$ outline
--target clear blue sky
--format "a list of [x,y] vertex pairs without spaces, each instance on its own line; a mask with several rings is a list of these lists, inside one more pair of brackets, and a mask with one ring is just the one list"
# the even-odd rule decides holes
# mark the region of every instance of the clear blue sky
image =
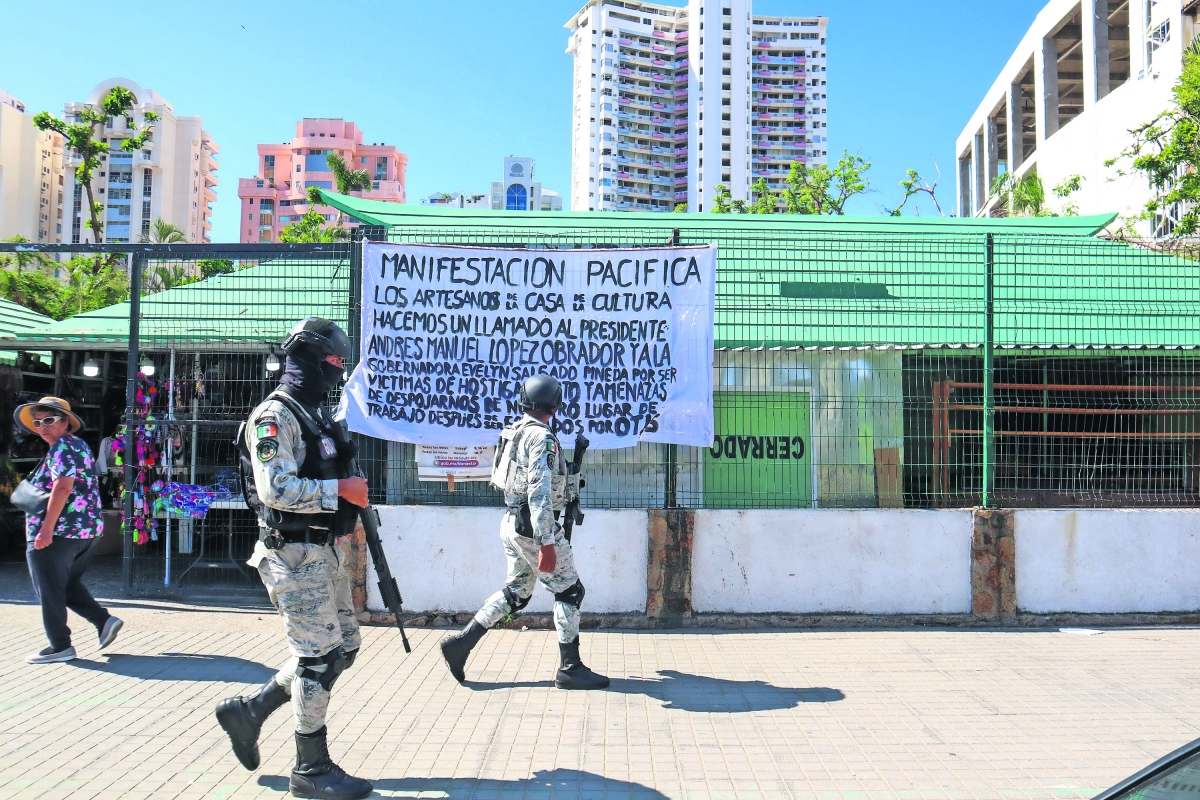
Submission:
[[[101,11],[98,27],[82,24],[99,6],[74,0],[63,0],[48,15],[45,3],[7,3],[0,28],[0,87],[23,100],[31,111],[61,111],[65,101],[80,101],[103,79],[120,75],[160,92],[180,115],[200,115],[221,149],[213,238],[218,241],[237,240],[237,179],[254,175],[257,143],[289,140],[300,117],[333,116],[357,122],[367,141],[393,143],[409,156],[408,193],[411,202],[438,190],[488,190],[506,154],[533,156],[539,181],[566,195],[570,176],[571,59],[564,53],[568,33],[562,26],[582,0],[521,0],[517,2],[288,2],[172,2],[147,4],[113,18]],[[771,14],[821,14],[831,17],[828,51],[830,156],[846,148],[871,160],[872,193],[855,204],[854,213],[875,214],[902,195],[897,184],[910,166],[932,175],[934,157],[944,172],[939,198],[945,208],[952,208],[954,139],[1042,5],[1044,0],[887,2],[880,0],[755,0],[756,11]]]

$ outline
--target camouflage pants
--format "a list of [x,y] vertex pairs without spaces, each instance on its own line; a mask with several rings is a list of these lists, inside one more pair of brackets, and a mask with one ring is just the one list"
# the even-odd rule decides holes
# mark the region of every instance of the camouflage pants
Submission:
[[[330,694],[317,679],[298,675],[300,658],[321,657],[340,647],[345,651],[357,650],[361,644],[361,637],[354,609],[349,580],[345,567],[346,555],[340,542],[334,547],[296,543],[273,551],[259,541],[248,564],[257,568],[271,600],[283,618],[284,629],[293,658],[274,678],[291,697],[297,732],[312,733],[324,726]],[[323,673],[328,667],[324,663],[307,668],[315,673]]]
[[[575,584],[578,579],[571,546],[557,525],[555,537],[556,567],[554,572],[547,575],[536,571],[540,546],[537,539],[518,535],[515,529],[516,515],[510,511],[503,516],[500,532],[507,563],[506,588],[522,600],[530,597],[538,580],[551,593],[561,592]],[[557,600],[553,607],[553,616],[560,643],[572,642],[579,634],[580,611],[579,607]],[[490,597],[476,614],[475,621],[484,627],[490,628],[513,611],[502,589]]]

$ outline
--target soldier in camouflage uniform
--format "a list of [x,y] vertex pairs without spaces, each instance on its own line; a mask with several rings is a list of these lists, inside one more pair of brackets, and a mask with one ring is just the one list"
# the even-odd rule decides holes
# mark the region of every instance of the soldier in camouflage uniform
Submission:
[[600,689],[609,686],[609,679],[586,668],[579,656],[579,626],[584,587],[576,572],[572,549],[555,517],[568,504],[573,488],[561,446],[550,427],[551,418],[561,404],[562,392],[557,379],[538,374],[524,381],[519,395],[523,417],[503,431],[492,483],[505,492],[506,512],[502,520],[500,534],[507,561],[506,586],[489,598],[464,630],[441,641],[441,650],[453,676],[463,683],[467,656],[485,632],[506,616],[521,610],[527,605],[538,580],[554,595],[553,617],[558,636],[561,662],[554,684],[561,689]]
[[290,700],[294,714],[297,762],[290,779],[291,794],[296,797],[349,799],[369,796],[372,783],[346,774],[328,755],[325,719],[334,682],[354,661],[361,643],[340,537],[353,531],[359,508],[367,505],[367,484],[363,478],[349,474],[348,463],[354,456],[354,447],[323,405],[327,393],[342,377],[344,359],[350,355],[350,340],[335,323],[312,317],[297,325],[282,346],[288,357],[280,386],[253,411],[239,438],[244,476],[247,502],[260,517],[260,539],[248,564],[258,570],[270,598],[282,616],[292,660],[254,695],[223,700],[215,711],[219,723],[229,736],[236,756],[247,769],[256,769],[260,761],[257,740],[262,725],[272,712]]

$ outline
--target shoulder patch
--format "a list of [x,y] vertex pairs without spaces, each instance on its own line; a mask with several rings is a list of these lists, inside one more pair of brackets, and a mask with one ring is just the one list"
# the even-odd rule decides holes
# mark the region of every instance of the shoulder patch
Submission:
[[558,453],[558,445],[556,439],[549,435],[545,440],[545,448],[547,453],[554,454]]
[[258,442],[256,449],[256,454],[260,462],[268,462],[274,459],[278,452],[278,444],[272,437]]
[[278,435],[278,426],[273,422],[268,422],[260,421],[256,429],[256,434],[259,439],[273,438]]

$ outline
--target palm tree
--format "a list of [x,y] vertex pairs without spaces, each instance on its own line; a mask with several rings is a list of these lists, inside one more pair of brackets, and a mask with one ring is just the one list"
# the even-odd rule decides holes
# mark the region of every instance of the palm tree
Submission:
[[187,242],[184,230],[175,224],[167,222],[158,216],[154,221],[149,236],[143,234],[139,239],[139,243],[166,244]]
[[[365,191],[371,188],[372,184],[371,178],[366,170],[351,170],[342,157],[335,153],[329,152],[326,157],[326,162],[335,179],[336,189],[339,194],[347,195],[355,191]],[[343,218],[343,212],[339,210],[337,224],[341,226]]]
[[1045,205],[1045,191],[1043,183],[1036,173],[1029,173],[1018,179],[1013,172],[1005,172],[994,179],[991,189],[992,194],[997,196],[999,200],[998,210],[1005,216],[1026,216],[1037,217],[1054,215]]

